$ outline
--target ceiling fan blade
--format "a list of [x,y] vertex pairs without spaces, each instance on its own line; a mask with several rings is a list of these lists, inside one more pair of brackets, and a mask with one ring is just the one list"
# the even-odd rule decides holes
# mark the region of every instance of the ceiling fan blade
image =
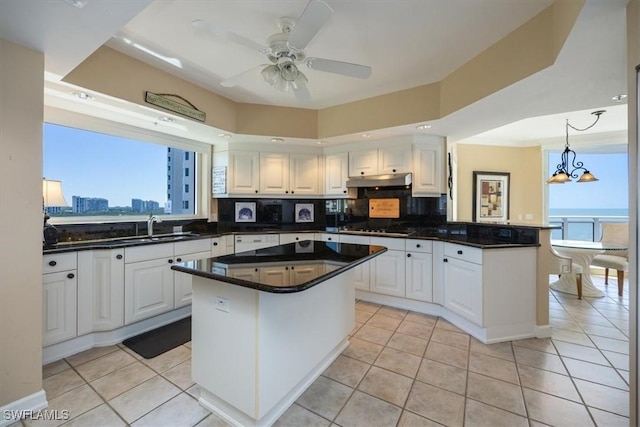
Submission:
[[261,69],[267,66],[269,64],[262,64],[251,68],[245,71],[235,75],[225,80],[220,82],[220,85],[224,87],[234,87],[239,84],[242,80],[248,76],[253,74],[257,74],[257,70]]
[[256,51],[263,53],[268,53],[270,49],[236,33],[219,27],[214,26],[202,20],[194,20],[192,23],[192,27],[198,32],[219,39],[230,41]]
[[306,65],[311,69],[321,71],[338,74],[361,79],[365,79],[369,77],[371,73],[371,67],[362,65],[327,59],[310,57],[305,60]]
[[310,0],[308,4],[290,34],[289,41],[289,45],[300,50],[305,49],[308,44],[315,36],[332,14],[333,10],[328,4],[321,0]]
[[304,82],[297,82],[296,86],[294,89],[294,94],[296,98],[300,103],[305,104],[306,104],[311,101],[311,96],[309,91],[308,88]]

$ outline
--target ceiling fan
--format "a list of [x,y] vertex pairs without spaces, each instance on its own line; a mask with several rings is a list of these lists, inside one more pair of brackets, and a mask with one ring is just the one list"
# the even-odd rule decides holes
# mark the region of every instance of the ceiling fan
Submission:
[[327,72],[362,79],[368,78],[371,73],[371,68],[367,66],[323,58],[307,57],[304,50],[334,12],[328,4],[321,0],[310,0],[302,14],[297,20],[289,17],[282,17],[277,21],[281,32],[271,35],[267,40],[267,46],[262,45],[238,34],[212,25],[202,20],[194,20],[191,25],[198,31],[219,39],[227,40],[267,55],[270,63],[259,65],[221,82],[221,86],[230,87],[236,86],[247,74],[251,74],[258,68],[262,68],[261,72],[263,79],[277,90],[286,91],[292,90],[299,101],[304,102],[310,100],[310,95],[306,84],[308,80],[298,68],[303,64],[313,70]]

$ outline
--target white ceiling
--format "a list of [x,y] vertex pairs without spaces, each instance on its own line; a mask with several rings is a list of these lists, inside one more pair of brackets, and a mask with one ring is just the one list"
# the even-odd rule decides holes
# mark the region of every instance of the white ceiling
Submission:
[[[0,4],[0,37],[45,52],[46,70],[50,71],[46,103],[86,112],[87,108],[68,96],[69,86],[55,82],[104,43],[123,52],[236,101],[307,108],[322,108],[438,81],[548,6],[553,0],[352,0],[348,1],[326,0],[335,12],[307,47],[306,55],[368,65],[373,69],[370,79],[361,80],[303,68],[312,98],[308,104],[299,104],[291,93],[278,92],[263,81],[256,66],[268,62],[265,55],[225,40],[219,40],[196,33],[190,24],[200,18],[217,28],[232,31],[263,45],[268,36],[278,31],[277,20],[283,16],[299,17],[308,0],[220,0],[216,1],[136,0],[124,2],[107,0],[88,0],[83,8],[72,7],[73,0],[2,0]],[[623,132],[626,128],[625,106],[610,100],[613,95],[626,93],[625,8],[628,0],[588,0],[555,65],[433,123],[426,133],[448,136],[450,140],[470,143],[525,144],[564,136],[564,119],[577,110],[576,124],[590,123],[589,110],[609,109],[593,132]],[[137,113],[128,121],[158,121],[156,112],[97,95],[92,109],[108,106],[106,115],[113,118],[128,110]],[[209,140],[219,131],[178,117],[173,131],[194,139]],[[419,133],[413,124],[392,129],[376,130],[373,138]],[[219,86],[220,81],[251,69],[234,88]],[[174,67],[149,54],[149,50],[181,61],[182,68]],[[347,135],[329,139],[328,144],[352,141],[360,135]],[[145,48],[146,52],[124,42],[123,37]]]

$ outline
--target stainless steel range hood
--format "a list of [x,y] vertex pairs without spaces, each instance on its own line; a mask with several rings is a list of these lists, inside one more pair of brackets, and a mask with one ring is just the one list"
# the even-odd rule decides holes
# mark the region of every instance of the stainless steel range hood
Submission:
[[405,173],[403,174],[397,174],[375,175],[356,177],[351,178],[347,180],[346,185],[348,188],[367,187],[397,186],[404,186],[412,184],[412,177],[411,173]]

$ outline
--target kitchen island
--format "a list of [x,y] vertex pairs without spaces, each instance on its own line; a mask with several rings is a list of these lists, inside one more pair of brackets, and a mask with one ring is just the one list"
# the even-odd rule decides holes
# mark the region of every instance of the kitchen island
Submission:
[[174,270],[193,275],[192,322],[192,378],[201,387],[200,404],[232,424],[247,426],[271,425],[338,356],[348,345],[348,335],[353,329],[355,320],[353,268],[385,252],[385,247],[314,241],[303,241],[225,256],[191,261],[172,266]]

